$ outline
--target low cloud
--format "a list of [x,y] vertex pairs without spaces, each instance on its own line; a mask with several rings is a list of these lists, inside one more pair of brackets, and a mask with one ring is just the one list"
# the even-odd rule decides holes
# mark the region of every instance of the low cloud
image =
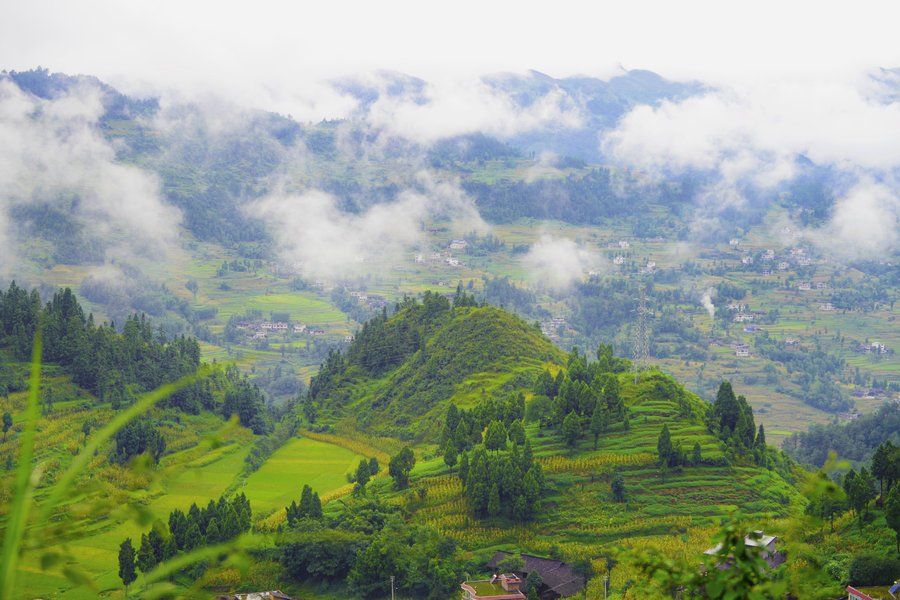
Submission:
[[827,223],[822,228],[801,230],[800,235],[815,243],[825,254],[849,260],[883,259],[889,254],[900,251],[900,196],[887,185],[866,179],[837,199]]
[[900,109],[895,81],[891,77],[867,78],[852,80],[771,82],[738,88],[722,89],[677,102],[665,101],[658,106],[639,106],[623,117],[617,128],[605,136],[602,149],[620,163],[639,168],[660,177],[692,171],[708,174],[711,180],[697,192],[694,230],[699,238],[729,230],[730,214],[759,208],[746,199],[749,192],[758,202],[768,203],[777,196],[775,186],[791,180],[797,174],[801,156],[841,173],[842,189],[832,189],[837,199],[828,222],[822,227],[803,230],[803,235],[833,256],[846,259],[875,258],[897,250],[898,194],[893,175],[900,165]]
[[429,220],[444,221],[454,232],[483,231],[489,230],[471,200],[452,182],[435,180],[428,172],[417,176],[416,187],[400,193],[393,202],[376,204],[359,213],[341,211],[339,198],[320,190],[310,190],[299,193],[277,192],[254,202],[247,209],[248,213],[263,219],[274,237],[281,260],[297,272],[309,277],[335,279],[376,272],[398,262],[412,250],[425,242],[424,225]]
[[391,133],[426,145],[442,138],[479,132],[502,138],[508,138],[521,133],[551,127],[573,128],[581,126],[583,119],[577,103],[561,89],[552,90],[526,106],[520,106],[509,95],[491,87],[479,79],[426,83],[423,88],[397,95],[382,93],[368,108],[366,118],[370,124]]
[[0,81],[0,195],[4,199],[0,211],[0,243],[5,244],[0,270],[10,275],[21,255],[22,223],[16,220],[13,228],[13,212],[40,208],[66,215],[83,234],[83,240],[101,247],[105,258],[164,254],[166,245],[174,240],[181,213],[162,201],[157,178],[142,169],[117,162],[115,150],[99,133],[97,125],[103,110],[99,91],[89,86],[79,87],[67,95],[51,100],[42,100],[23,92],[9,80]]
[[545,286],[555,291],[564,291],[593,272],[602,272],[607,270],[608,264],[597,252],[568,238],[559,238],[544,234],[530,249],[522,260],[532,280],[536,285]]
[[819,164],[846,165],[883,170],[900,165],[900,138],[892,133],[900,130],[900,103],[883,101],[882,87],[868,79],[861,81],[800,81],[776,82],[719,90],[677,102],[665,101],[658,106],[639,106],[623,117],[617,128],[604,137],[604,150],[623,162],[646,169],[720,171],[728,180],[750,173],[761,175],[760,182],[772,183],[791,175],[790,163],[800,154]]

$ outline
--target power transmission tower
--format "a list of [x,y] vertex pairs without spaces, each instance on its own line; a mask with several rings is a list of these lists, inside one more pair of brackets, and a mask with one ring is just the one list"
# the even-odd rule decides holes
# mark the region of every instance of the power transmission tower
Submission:
[[640,293],[639,304],[637,310],[637,321],[633,333],[633,363],[635,371],[635,383],[638,383],[640,372],[645,369],[649,353],[649,345],[650,329],[647,321],[650,315],[647,305],[646,290],[642,283]]

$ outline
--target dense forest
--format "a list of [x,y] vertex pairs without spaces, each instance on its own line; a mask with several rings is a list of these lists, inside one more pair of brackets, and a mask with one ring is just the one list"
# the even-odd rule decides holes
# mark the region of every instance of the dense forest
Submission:
[[[92,314],[86,314],[70,289],[59,290],[45,305],[36,290],[29,292],[12,282],[5,292],[0,289],[0,347],[8,347],[18,361],[29,361],[38,331],[42,339],[42,361],[61,366],[71,377],[73,382],[116,410],[131,404],[138,395],[196,373],[201,366],[199,345],[195,339],[184,336],[168,338],[143,315],[129,316],[119,332],[115,324],[95,324]],[[261,434],[271,428],[265,412],[264,399],[260,390],[233,366],[223,370],[216,370],[206,379],[189,384],[175,393],[164,403],[189,413],[196,413],[204,409],[219,412],[226,417],[237,414],[243,424]],[[141,434],[134,444],[125,444],[127,448],[140,448],[140,452],[156,443],[148,445]],[[16,383],[0,370],[0,378],[14,382],[3,386],[9,389]],[[133,451],[124,451],[125,456],[133,455]]]
[[836,453],[840,458],[860,463],[868,461],[880,443],[889,440],[900,446],[900,403],[886,403],[873,413],[864,415],[846,423],[832,423],[825,425],[814,424],[805,432],[796,433],[785,440],[783,446],[786,452],[804,464],[819,467],[825,464],[831,452]]

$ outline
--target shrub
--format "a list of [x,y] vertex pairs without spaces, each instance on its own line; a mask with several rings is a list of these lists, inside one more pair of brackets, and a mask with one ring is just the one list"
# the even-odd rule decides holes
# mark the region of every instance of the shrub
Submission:
[[871,586],[886,585],[893,583],[895,577],[900,571],[900,559],[870,555],[861,555],[854,558],[850,564],[849,575],[851,585]]

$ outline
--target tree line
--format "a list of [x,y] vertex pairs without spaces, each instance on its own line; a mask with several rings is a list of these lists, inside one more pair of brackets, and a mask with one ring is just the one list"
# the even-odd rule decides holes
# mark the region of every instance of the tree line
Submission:
[[136,550],[130,537],[121,542],[118,557],[120,578],[126,588],[137,578],[136,568],[143,573],[149,573],[160,563],[176,556],[181,552],[188,552],[202,546],[225,542],[251,529],[252,513],[248,499],[242,493],[229,500],[223,495],[216,501],[210,500],[204,509],[193,503],[186,513],[178,509],[169,514],[167,525],[158,521],[148,533],[141,534],[140,546]]

